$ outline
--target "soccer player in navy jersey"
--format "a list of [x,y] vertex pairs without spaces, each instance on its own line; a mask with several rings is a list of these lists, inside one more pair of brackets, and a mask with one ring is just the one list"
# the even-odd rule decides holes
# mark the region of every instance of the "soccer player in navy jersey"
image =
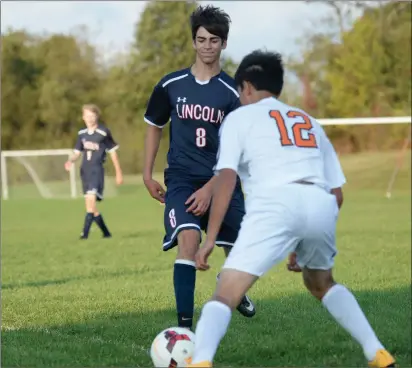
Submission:
[[[194,295],[196,275],[195,256],[201,241],[201,231],[207,227],[214,177],[214,168],[217,158],[219,135],[219,129],[225,116],[240,106],[239,96],[233,79],[220,68],[220,57],[222,50],[226,48],[230,21],[230,17],[220,9],[212,6],[200,6],[192,14],[190,20],[194,48],[196,52],[196,61],[191,67],[168,74],[155,86],[149,101],[144,119],[148,123],[145,145],[144,182],[152,197],[165,204],[164,223],[166,233],[163,240],[163,251],[179,246],[174,266],[174,286],[179,327],[192,328],[194,309]],[[228,254],[237,237],[245,210],[243,194],[239,179],[216,243]],[[152,176],[153,165],[157,154],[163,129],[170,120],[170,142],[164,179],[167,191]],[[246,295],[237,308],[243,316],[252,317],[255,313],[255,308],[251,300]]]
[[79,239],[87,239],[93,220],[97,224],[103,233],[103,237],[108,238],[112,236],[97,208],[96,202],[103,200],[104,180],[104,165],[106,157],[106,153],[109,152],[116,172],[116,184],[119,185],[123,182],[122,172],[116,151],[119,146],[114,140],[109,129],[99,122],[100,114],[99,108],[95,105],[83,105],[83,119],[86,125],[86,129],[81,129],[78,133],[78,137],[76,142],[73,156],[65,163],[65,169],[69,171],[73,163],[83,154],[82,162],[80,172],[82,182],[83,192],[85,197],[86,213],[83,230]]

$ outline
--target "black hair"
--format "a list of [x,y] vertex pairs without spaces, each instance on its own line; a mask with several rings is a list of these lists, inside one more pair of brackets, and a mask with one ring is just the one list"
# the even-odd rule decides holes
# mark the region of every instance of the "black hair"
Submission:
[[250,82],[256,90],[262,90],[267,91],[276,96],[280,95],[283,88],[284,80],[284,69],[281,55],[278,53],[266,51],[256,50],[243,58],[235,74],[235,84],[243,90],[243,82]]
[[192,39],[195,40],[197,32],[200,27],[203,27],[210,33],[221,38],[222,42],[227,41],[230,25],[231,20],[228,14],[219,8],[211,5],[206,6],[200,6],[191,14],[190,19],[192,35]]

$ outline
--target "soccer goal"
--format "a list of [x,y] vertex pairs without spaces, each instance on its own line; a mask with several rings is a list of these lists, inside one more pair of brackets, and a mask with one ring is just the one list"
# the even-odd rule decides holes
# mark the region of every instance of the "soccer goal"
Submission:
[[319,123],[326,126],[329,125],[371,125],[394,124],[409,124],[408,132],[405,138],[401,149],[398,156],[391,175],[388,182],[387,189],[385,194],[387,198],[391,198],[395,182],[398,174],[403,165],[408,148],[411,143],[411,130],[412,116],[403,116],[405,117],[400,117],[358,118],[327,119],[318,119]]
[[64,164],[73,153],[73,149],[57,149],[55,150],[28,150],[6,151],[1,152],[1,172],[2,194],[3,199],[16,198],[33,198],[37,197],[48,198],[75,198],[78,196],[77,169],[73,164],[69,173],[64,170]]

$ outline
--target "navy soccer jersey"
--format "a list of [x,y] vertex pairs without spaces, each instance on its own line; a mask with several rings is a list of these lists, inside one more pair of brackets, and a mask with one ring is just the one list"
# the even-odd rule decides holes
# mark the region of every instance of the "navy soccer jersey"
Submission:
[[226,115],[240,106],[239,98],[233,79],[223,71],[206,82],[197,81],[189,68],[167,75],[156,85],[150,98],[145,115],[145,120],[148,124],[163,128],[170,121],[170,145],[167,160],[168,166],[165,172],[166,178],[171,177],[187,178],[191,180],[208,181],[213,175],[213,169],[216,163],[219,140],[219,129]]
[[83,129],[78,132],[78,138],[75,147],[75,151],[84,153],[83,154],[82,162],[80,172],[84,194],[95,194],[98,200],[102,200],[104,187],[104,170],[103,166],[106,159],[107,152],[110,152],[115,150],[119,147],[114,140],[109,129],[99,124],[97,128],[92,131],[88,131],[88,129]]
[[115,142],[109,129],[99,124],[97,128],[92,131],[88,131],[88,129],[83,129],[78,132],[78,138],[75,147],[75,151],[81,152],[83,153],[82,164],[82,168],[86,170],[90,168],[102,168],[105,161],[107,152],[116,150],[118,147],[117,143]]

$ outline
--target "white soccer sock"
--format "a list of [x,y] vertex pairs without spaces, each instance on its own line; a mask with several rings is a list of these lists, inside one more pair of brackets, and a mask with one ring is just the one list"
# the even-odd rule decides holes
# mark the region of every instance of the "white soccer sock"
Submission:
[[206,361],[212,362],[217,350],[219,344],[226,332],[230,322],[232,313],[230,308],[226,305],[217,301],[210,301],[204,305],[200,318],[197,324],[195,334],[196,338],[195,342],[195,346],[192,363],[198,363]]
[[344,286],[339,284],[336,284],[326,293],[322,300],[322,302],[329,312],[344,329],[351,334],[354,339],[362,346],[366,358],[369,362],[374,359],[377,351],[384,348],[383,346],[376,336],[353,294]]

